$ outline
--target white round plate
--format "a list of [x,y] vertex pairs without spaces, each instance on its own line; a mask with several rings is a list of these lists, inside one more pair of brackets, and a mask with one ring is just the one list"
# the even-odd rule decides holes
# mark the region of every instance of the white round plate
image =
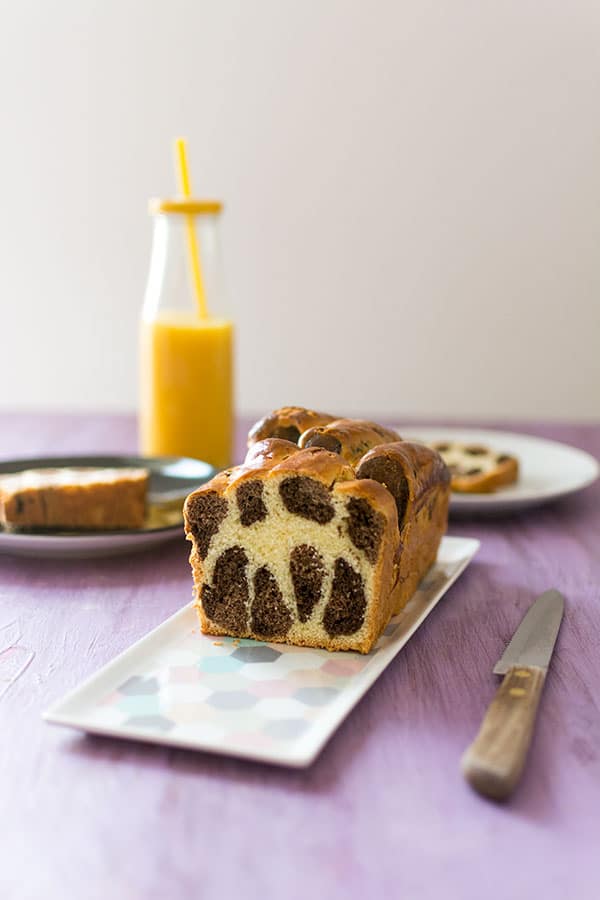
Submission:
[[[35,468],[79,467],[108,468],[147,468],[150,473],[148,497],[150,508],[146,526],[142,529],[107,532],[56,532],[52,533],[32,532],[7,532],[0,529],[0,553],[24,557],[47,558],[74,558],[78,559],[119,555],[144,550],[172,539],[183,536],[183,521],[180,509],[186,495],[213,476],[217,471],[207,463],[198,460],[181,457],[93,456],[26,458],[0,462],[0,475]],[[172,504],[166,513],[156,511],[156,504]]]
[[538,506],[573,493],[593,483],[600,473],[600,466],[594,457],[583,451],[565,444],[528,435],[491,430],[455,428],[430,428],[395,426],[404,439],[429,443],[455,441],[472,444],[484,444],[498,452],[512,454],[518,458],[520,466],[518,482],[490,494],[452,494],[450,507],[452,515],[493,514],[513,512]]

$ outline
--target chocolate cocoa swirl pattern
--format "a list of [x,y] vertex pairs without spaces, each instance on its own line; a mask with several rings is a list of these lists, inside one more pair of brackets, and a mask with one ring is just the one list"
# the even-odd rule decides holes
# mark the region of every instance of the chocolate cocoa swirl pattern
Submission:
[[[278,439],[262,440],[249,455],[251,462],[222,478],[225,496],[204,487],[186,503],[189,531],[195,540],[196,552],[203,562],[202,581],[198,596],[204,615],[216,627],[265,640],[284,640],[304,626],[317,644],[358,634],[364,626],[367,601],[374,570],[383,548],[384,533],[397,525],[392,499],[379,484],[358,482],[341,456],[316,446],[287,453],[288,442]],[[290,536],[297,538],[290,547]]]

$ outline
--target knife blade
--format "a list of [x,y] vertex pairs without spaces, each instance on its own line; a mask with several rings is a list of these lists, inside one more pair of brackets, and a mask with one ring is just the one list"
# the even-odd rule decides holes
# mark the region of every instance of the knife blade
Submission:
[[564,598],[557,590],[548,590],[538,598],[529,609],[493,670],[495,674],[503,674],[504,678],[485,715],[476,738],[463,755],[461,765],[464,776],[474,789],[485,796],[499,800],[506,799],[515,788],[523,770],[532,736],[538,707],[546,675],[564,612]]
[[528,610],[501,657],[493,668],[494,674],[506,674],[513,666],[536,666],[547,671],[564,612],[564,598],[559,591],[552,589],[541,594]]

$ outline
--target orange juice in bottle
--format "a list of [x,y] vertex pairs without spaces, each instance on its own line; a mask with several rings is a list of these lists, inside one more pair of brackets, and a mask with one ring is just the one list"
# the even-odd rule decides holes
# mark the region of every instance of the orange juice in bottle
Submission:
[[140,443],[144,455],[188,456],[204,460],[220,469],[231,464],[233,416],[233,323],[224,311],[224,296],[217,230],[221,204],[184,198],[177,200],[158,200],[150,202],[155,221],[152,255],[141,323]]

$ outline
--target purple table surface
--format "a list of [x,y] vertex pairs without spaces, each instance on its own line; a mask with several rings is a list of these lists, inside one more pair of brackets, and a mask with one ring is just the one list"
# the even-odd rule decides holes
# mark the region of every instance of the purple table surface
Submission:
[[[600,483],[558,504],[501,519],[451,523],[449,534],[478,537],[483,543],[478,557],[346,721],[310,769],[295,771],[197,753],[85,735],[43,723],[41,711],[191,599],[188,544],[182,539],[150,552],[112,560],[66,562],[0,558],[0,627],[18,618],[22,645],[36,653],[29,667],[0,698],[3,833],[0,854],[0,896],[6,900],[153,900],[157,898],[242,898],[359,897],[447,898],[500,900],[538,896],[546,900],[600,898],[600,487]],[[497,806],[474,795],[459,774],[459,757],[474,735],[497,684],[491,668],[528,605],[547,587],[558,587],[567,597],[567,610],[542,701],[537,729],[524,778],[509,805]],[[0,415],[2,457],[68,452],[131,451],[136,446],[133,417]],[[561,440],[600,456],[600,426],[517,425],[512,428]]]

